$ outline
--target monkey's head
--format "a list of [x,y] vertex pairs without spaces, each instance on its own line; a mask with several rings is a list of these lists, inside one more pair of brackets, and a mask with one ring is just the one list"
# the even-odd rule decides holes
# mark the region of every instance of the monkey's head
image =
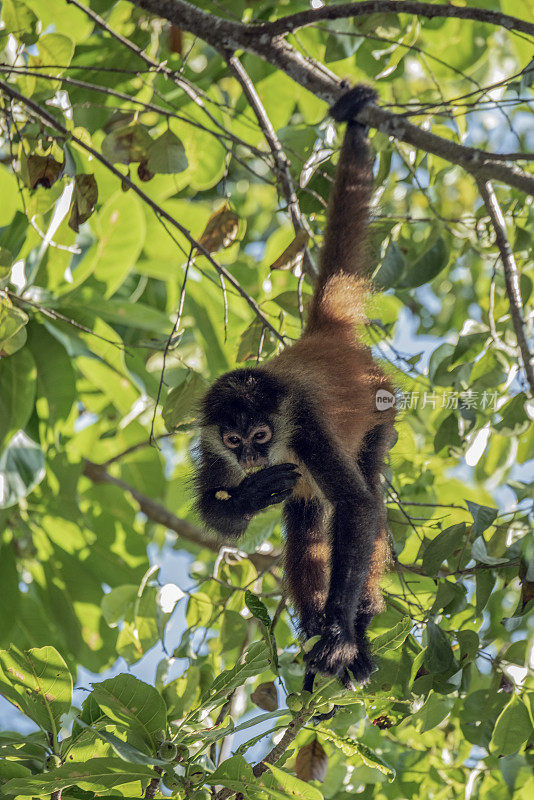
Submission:
[[277,413],[285,393],[284,387],[275,378],[259,368],[234,370],[220,377],[210,388],[204,398],[202,406],[202,426],[216,428],[222,447],[233,456],[242,468],[247,471],[254,468],[266,466],[269,462],[269,452],[275,434]]

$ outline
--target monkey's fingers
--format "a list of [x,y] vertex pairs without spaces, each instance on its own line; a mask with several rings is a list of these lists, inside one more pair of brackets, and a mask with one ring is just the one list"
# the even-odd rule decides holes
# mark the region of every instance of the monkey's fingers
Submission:
[[260,482],[270,480],[273,476],[286,475],[299,475],[296,464],[284,463],[282,464],[278,464],[272,465],[254,473],[256,480]]
[[270,496],[268,505],[273,505],[282,502],[291,496],[293,490],[292,488],[286,489],[275,493]]
[[254,474],[254,485],[258,490],[267,489],[274,491],[278,489],[293,487],[301,476],[294,466],[291,469],[287,468],[274,470],[267,468],[259,472]]

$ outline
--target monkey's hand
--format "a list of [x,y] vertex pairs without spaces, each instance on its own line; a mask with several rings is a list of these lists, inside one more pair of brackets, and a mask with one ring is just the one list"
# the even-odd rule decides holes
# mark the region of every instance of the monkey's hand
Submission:
[[234,505],[243,516],[250,516],[271,505],[282,502],[290,496],[298,480],[301,476],[295,464],[285,463],[270,466],[245,477],[239,485],[230,489]]

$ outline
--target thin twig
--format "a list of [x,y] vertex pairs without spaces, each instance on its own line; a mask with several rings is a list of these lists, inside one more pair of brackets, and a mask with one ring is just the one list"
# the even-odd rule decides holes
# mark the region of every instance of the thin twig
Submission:
[[490,217],[495,233],[497,247],[498,247],[503,265],[506,290],[510,306],[510,312],[520,354],[531,395],[534,395],[534,372],[533,357],[530,352],[526,334],[526,326],[520,289],[519,274],[513,253],[507,237],[505,221],[492,185],[490,181],[477,180],[480,193]]
[[[271,151],[283,194],[287,203],[287,207],[295,233],[296,234],[303,230],[311,234],[308,224],[301,211],[290,169],[290,165],[279,139],[253,83],[241,62],[236,56],[232,54],[231,58],[227,56],[227,62],[239,83],[256,117]],[[306,246],[303,257],[303,269],[313,281],[317,276],[317,270]]]
[[180,324],[182,319],[185,297],[187,281],[190,267],[193,261],[194,247],[192,245],[185,269],[180,295],[176,318],[170,334],[166,342],[163,354],[163,360],[157,394],[151,424],[150,435],[149,439],[150,443],[157,446],[157,442],[154,436],[154,429],[156,418],[158,405],[160,400],[164,380],[166,361],[169,349]]

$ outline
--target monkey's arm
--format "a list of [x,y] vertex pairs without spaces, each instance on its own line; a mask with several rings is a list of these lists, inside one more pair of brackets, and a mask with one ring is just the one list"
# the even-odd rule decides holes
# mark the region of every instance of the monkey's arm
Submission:
[[204,461],[197,477],[199,491],[198,508],[204,521],[224,536],[236,538],[242,535],[254,515],[270,505],[281,502],[290,496],[297,481],[300,476],[293,464],[274,465],[247,476],[237,485],[230,485],[223,461],[208,460]]

